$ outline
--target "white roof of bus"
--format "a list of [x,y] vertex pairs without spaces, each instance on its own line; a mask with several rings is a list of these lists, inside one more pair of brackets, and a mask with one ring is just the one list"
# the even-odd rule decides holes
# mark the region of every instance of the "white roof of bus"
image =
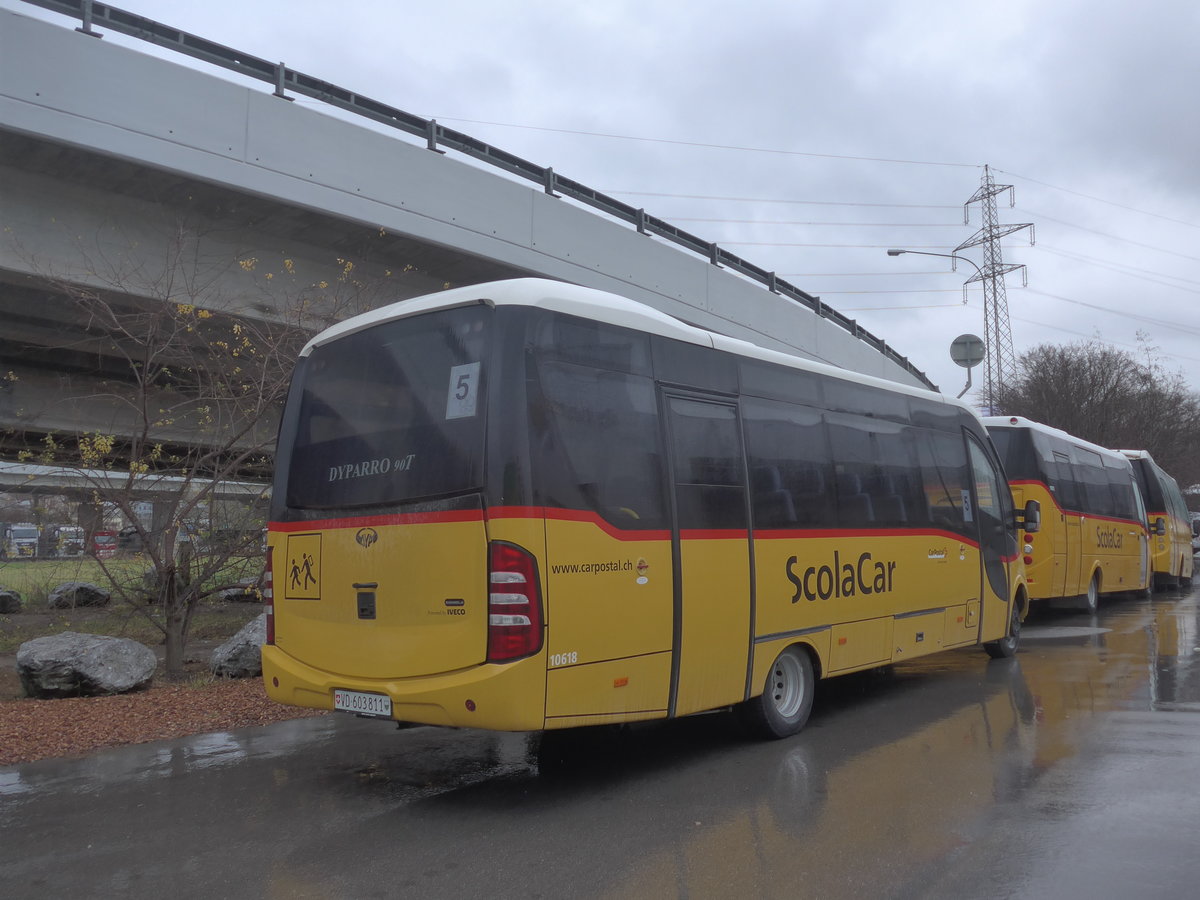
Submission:
[[1103,455],[1125,461],[1129,459],[1122,452],[1103,447],[1056,428],[1019,416],[986,416],[981,418],[985,426],[990,429],[996,427],[1026,428],[1063,439],[1075,445]]
[[695,327],[642,303],[607,292],[542,278],[519,278],[478,284],[400,301],[351,318],[330,327],[313,337],[301,351],[301,357],[307,356],[317,347],[381,323],[437,310],[483,302],[493,305],[533,306],[675,339],[880,388],[961,408],[977,416],[975,410],[964,402],[946,395],[760,347],[749,342]]

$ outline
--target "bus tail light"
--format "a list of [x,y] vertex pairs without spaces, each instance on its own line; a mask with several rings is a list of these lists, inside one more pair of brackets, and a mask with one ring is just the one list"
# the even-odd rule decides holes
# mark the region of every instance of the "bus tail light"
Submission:
[[488,647],[487,662],[505,662],[528,656],[540,650],[542,642],[542,607],[536,562],[531,554],[516,545],[493,541],[489,546]]
[[273,594],[273,574],[272,553],[269,547],[267,554],[262,587],[262,597],[266,619],[266,644],[272,646],[275,642],[275,624]]

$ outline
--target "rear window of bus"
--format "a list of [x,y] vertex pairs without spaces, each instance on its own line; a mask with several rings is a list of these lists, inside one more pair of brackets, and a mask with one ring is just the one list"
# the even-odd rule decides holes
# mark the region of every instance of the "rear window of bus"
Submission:
[[386,322],[316,348],[298,371],[291,402],[300,404],[291,434],[281,435],[280,457],[290,460],[286,496],[291,508],[335,508],[385,504],[468,491],[482,482],[487,347],[491,318],[487,307],[472,306]]

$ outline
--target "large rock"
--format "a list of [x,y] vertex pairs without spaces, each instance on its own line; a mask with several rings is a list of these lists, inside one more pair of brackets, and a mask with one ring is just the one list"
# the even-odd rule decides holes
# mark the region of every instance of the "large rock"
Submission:
[[110,592],[94,584],[86,582],[66,582],[58,586],[51,591],[48,598],[51,608],[62,609],[72,609],[78,607],[103,607],[109,605],[111,598]]
[[5,587],[0,587],[0,614],[7,614],[19,612],[22,608],[22,599],[20,593],[16,590]]
[[266,639],[266,617],[265,612],[249,622],[230,639],[216,648],[210,658],[210,669],[214,675],[233,678],[258,676],[262,673],[261,648]]
[[157,665],[157,657],[151,649],[131,639],[69,632],[34,639],[20,645],[16,659],[17,671],[26,693],[33,697],[91,696],[124,693],[146,687],[151,681]]

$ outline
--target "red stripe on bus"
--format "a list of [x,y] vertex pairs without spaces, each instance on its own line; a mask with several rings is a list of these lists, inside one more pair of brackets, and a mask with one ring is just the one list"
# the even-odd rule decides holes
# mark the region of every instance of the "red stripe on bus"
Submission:
[[280,532],[303,532],[319,530],[355,528],[381,526],[482,521],[483,515],[482,510],[459,510],[435,512],[371,515],[313,520],[298,522],[270,522],[269,531]]
[[490,521],[508,518],[543,518],[549,520],[585,523],[594,525],[616,540],[625,541],[655,541],[670,540],[671,534],[670,529],[629,529],[619,528],[606,521],[596,513],[591,511],[535,506],[506,506],[489,508],[487,517]]
[[978,548],[978,541],[962,535],[938,529],[898,528],[884,529],[763,529],[755,532],[755,540],[770,540],[808,538],[848,538],[918,536],[955,541]]
[[[594,512],[537,506],[504,506],[481,510],[466,510],[396,514],[379,514],[294,522],[273,522],[268,526],[271,532],[288,533],[324,530],[405,525],[455,523],[512,519],[539,519],[593,524],[615,540],[633,542],[671,540],[670,529],[624,529],[613,526]],[[902,528],[872,529],[827,529],[760,529],[753,532],[756,540],[810,539],[827,538],[841,539],[878,537],[919,536],[956,541],[978,548],[978,542],[962,535],[937,529]],[[747,529],[684,529],[680,536],[686,540],[746,540],[749,533]]]

